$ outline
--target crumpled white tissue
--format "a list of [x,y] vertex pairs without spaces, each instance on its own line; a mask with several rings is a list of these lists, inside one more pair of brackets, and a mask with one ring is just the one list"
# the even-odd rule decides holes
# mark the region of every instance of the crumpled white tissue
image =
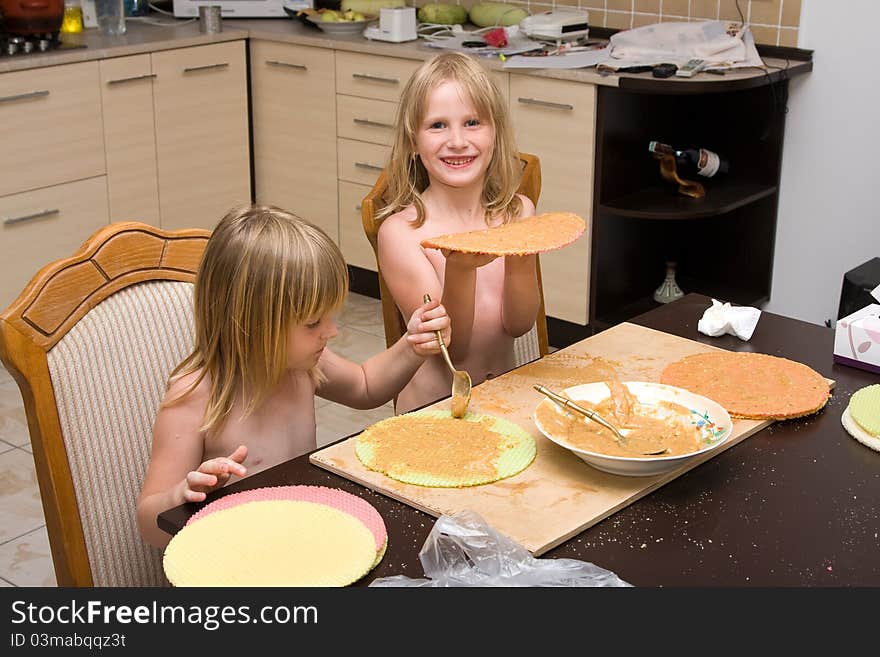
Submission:
[[760,309],[745,306],[739,307],[732,307],[730,303],[722,303],[712,298],[712,306],[705,311],[698,323],[698,329],[701,333],[711,336],[719,336],[727,333],[746,341],[751,338],[761,313]]

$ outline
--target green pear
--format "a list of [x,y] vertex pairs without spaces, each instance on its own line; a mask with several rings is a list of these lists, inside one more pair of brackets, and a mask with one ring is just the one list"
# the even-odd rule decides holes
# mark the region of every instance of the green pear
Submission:
[[357,21],[362,21],[366,20],[365,14],[358,12],[357,11],[354,15],[354,20]]
[[321,13],[321,20],[325,22],[337,22],[341,20],[340,16],[335,10],[329,10]]

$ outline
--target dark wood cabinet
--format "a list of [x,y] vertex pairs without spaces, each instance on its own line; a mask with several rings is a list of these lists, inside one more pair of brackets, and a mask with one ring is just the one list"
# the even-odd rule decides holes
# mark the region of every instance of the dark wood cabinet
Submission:
[[[694,292],[744,305],[759,305],[770,297],[789,77],[811,70],[811,62],[803,61],[739,80],[698,82],[664,81],[640,78],[621,78],[619,87],[602,86],[598,88],[590,295],[590,330],[601,330],[658,306],[652,295],[664,280],[667,259],[677,262],[677,282],[685,293]],[[705,198],[693,199],[678,193],[677,186],[660,178],[659,163],[647,148],[652,139],[681,148],[707,148],[726,157],[731,168],[726,175],[708,179],[693,176],[707,188]]]

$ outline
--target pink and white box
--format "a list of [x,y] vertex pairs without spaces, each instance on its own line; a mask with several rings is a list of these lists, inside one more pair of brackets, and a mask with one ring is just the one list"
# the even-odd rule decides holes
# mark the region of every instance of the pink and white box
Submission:
[[[880,304],[871,304],[837,321],[836,325],[833,361],[839,363],[863,369],[880,374]],[[871,292],[874,298],[880,301],[880,285]]]

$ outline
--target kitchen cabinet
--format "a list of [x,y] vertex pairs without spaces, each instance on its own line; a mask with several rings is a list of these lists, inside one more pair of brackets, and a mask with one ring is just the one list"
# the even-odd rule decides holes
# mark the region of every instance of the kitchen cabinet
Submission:
[[321,227],[334,239],[338,240],[335,65],[334,51],[329,49],[265,41],[251,41],[250,46],[254,155],[255,197],[257,202],[279,206]]
[[[649,93],[636,89],[600,88],[598,98],[597,149],[598,166],[594,197],[591,305],[591,326],[600,330],[659,306],[652,294],[664,281],[667,260],[676,262],[676,281],[685,292],[695,292],[744,305],[759,305],[769,299],[771,282],[787,90],[787,78],[756,86],[702,87],[692,84],[653,88]],[[706,188],[705,198],[693,199],[677,193],[677,186],[661,179],[658,162],[647,149],[652,139],[681,148],[706,148],[727,157],[731,171],[710,179],[679,172],[685,178],[697,178]]]
[[154,112],[153,81],[156,77],[153,72],[149,53],[109,59],[100,61],[100,76],[103,111],[103,127],[106,152],[109,209],[111,221],[125,221],[134,220],[160,227],[159,195]]
[[245,52],[245,44],[242,40],[151,53],[154,93],[156,148],[161,226],[167,230],[194,227],[212,229],[232,205],[251,202],[249,123]]
[[596,89],[594,85],[515,74],[510,74],[510,107],[518,148],[522,151],[534,154],[540,158],[542,173],[542,187],[537,212],[558,211],[573,212],[584,218],[588,226],[585,235],[573,244],[559,251],[541,254],[540,258],[546,311],[547,315],[582,326],[588,325],[589,315],[592,198],[596,104]]
[[103,108],[103,132],[106,148],[110,221],[134,220],[169,229],[196,227],[211,229],[231,206],[251,200],[249,129],[244,41],[227,42],[102,60],[100,64],[101,93]]
[[38,270],[50,260],[70,255],[88,235],[108,220],[107,193],[98,62],[85,62],[42,69],[5,73],[0,76],[0,138],[4,156],[0,161],[0,260],[3,264],[0,279],[0,309],[9,304]]

